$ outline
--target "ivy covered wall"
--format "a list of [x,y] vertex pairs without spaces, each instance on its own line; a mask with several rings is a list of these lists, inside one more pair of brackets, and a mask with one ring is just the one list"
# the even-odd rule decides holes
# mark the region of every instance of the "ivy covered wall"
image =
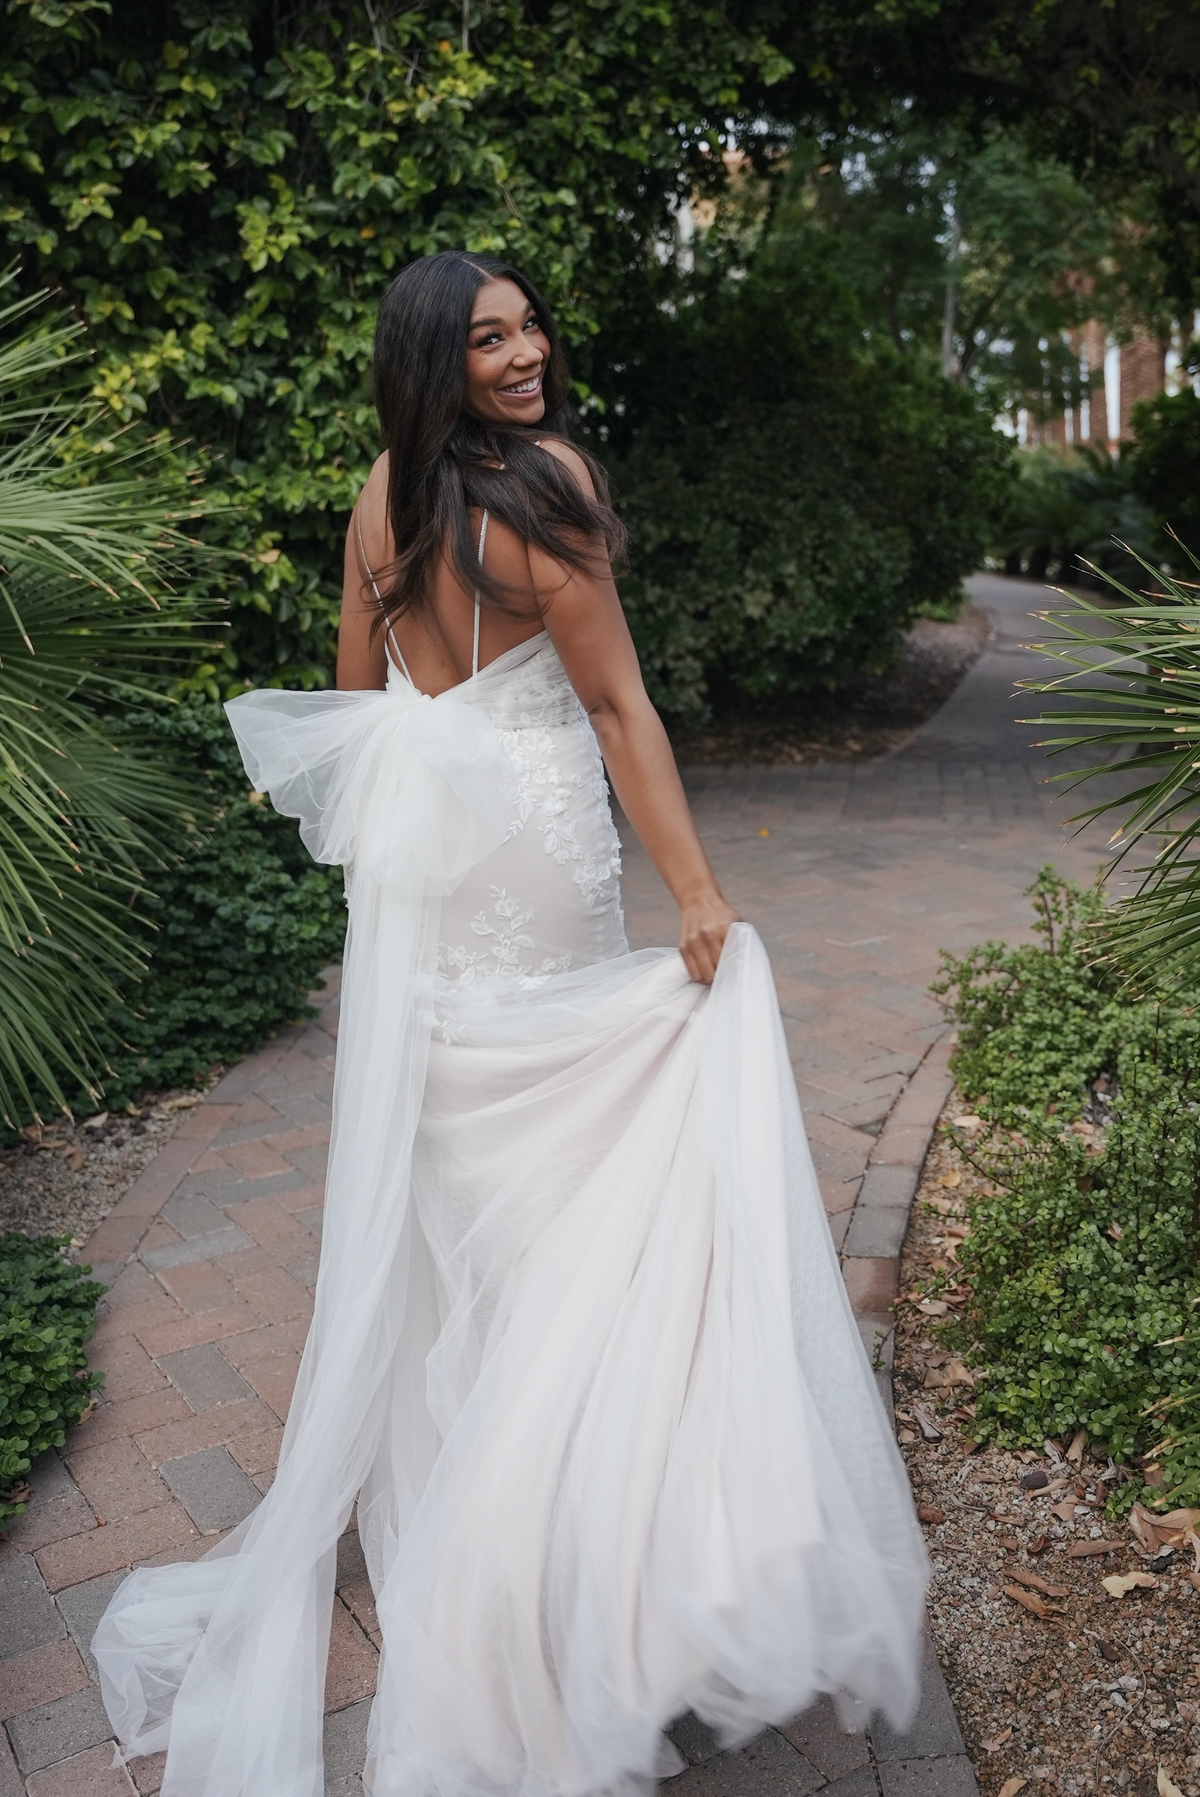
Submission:
[[227,564],[221,581],[232,606],[228,648],[196,671],[193,684],[217,694],[242,680],[319,685],[330,679],[344,520],[377,447],[366,377],[375,304],[392,274],[411,256],[458,245],[510,256],[547,289],[586,376],[588,338],[650,253],[677,196],[719,179],[718,137],[739,115],[739,92],[787,70],[764,40],[732,30],[721,9],[698,0],[588,0],[530,8],[511,0],[444,11],[364,3],[285,10],[261,1],[5,0],[0,64],[0,224],[26,290],[57,286],[88,324],[95,344],[95,390],[113,427],[169,428],[199,470],[229,492],[240,508],[208,523],[209,534],[251,556]]

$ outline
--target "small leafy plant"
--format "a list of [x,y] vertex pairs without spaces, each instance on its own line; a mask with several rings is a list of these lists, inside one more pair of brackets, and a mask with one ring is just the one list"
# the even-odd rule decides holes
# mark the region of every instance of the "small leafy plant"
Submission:
[[105,1287],[87,1278],[90,1268],[72,1265],[62,1255],[70,1239],[49,1237],[32,1240],[18,1234],[0,1235],[0,1525],[24,1510],[23,1476],[42,1453],[64,1443],[67,1428],[81,1418],[104,1375],[87,1372],[84,1345],[94,1327],[94,1310]]
[[1168,1000],[1131,998],[1095,960],[1102,942],[1100,901],[1044,869],[1031,889],[1041,942],[1013,949],[991,943],[959,960],[946,957],[938,989],[961,1034],[953,1064],[963,1094],[986,1119],[981,1140],[957,1144],[985,1181],[969,1201],[970,1232],[958,1255],[969,1299],[947,1337],[977,1368],[975,1429],[981,1437],[1028,1445],[1082,1428],[1118,1460],[1139,1460],[1144,1476],[1121,1488],[1124,1496],[1191,1504],[1200,1500],[1200,1151],[1200,1000],[1178,992]]

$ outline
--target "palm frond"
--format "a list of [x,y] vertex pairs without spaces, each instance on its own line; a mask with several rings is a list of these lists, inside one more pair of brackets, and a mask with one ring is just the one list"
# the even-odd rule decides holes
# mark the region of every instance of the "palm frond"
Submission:
[[102,1026],[122,986],[141,977],[151,942],[136,905],[158,869],[173,860],[203,799],[199,779],[185,767],[167,764],[139,731],[135,709],[160,704],[173,667],[208,648],[196,629],[212,608],[172,594],[169,583],[198,552],[177,526],[195,510],[162,441],[141,449],[131,440],[87,459],[74,454],[83,411],[63,382],[62,369],[78,355],[78,329],[20,304],[0,309],[0,1114],[10,1123],[36,1113],[41,1103],[65,1104],[64,1089],[90,1088],[103,1073]]
[[1141,879],[1137,891],[1112,908],[1104,933],[1111,953],[1140,977],[1192,977],[1200,963],[1200,588],[1167,575],[1142,556],[1128,551],[1151,578],[1151,591],[1140,594],[1113,576],[1100,575],[1123,603],[1101,606],[1081,597],[1040,615],[1059,635],[1034,646],[1065,664],[1069,671],[1056,679],[1022,683],[1028,691],[1069,700],[1062,708],[1047,708],[1028,722],[1060,730],[1041,745],[1056,755],[1103,752],[1103,761],[1054,776],[1077,788],[1105,775],[1122,774],[1123,791],[1105,795],[1074,817],[1081,824],[1108,815],[1119,825],[1110,839],[1114,867],[1138,850],[1149,850],[1153,858],[1131,870]]

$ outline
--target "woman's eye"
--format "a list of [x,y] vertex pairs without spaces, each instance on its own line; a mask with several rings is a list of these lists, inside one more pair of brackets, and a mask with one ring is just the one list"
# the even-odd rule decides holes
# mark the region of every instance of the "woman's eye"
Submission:
[[536,330],[540,329],[540,324],[536,315],[532,315],[526,322],[524,328],[526,330]]
[[485,348],[496,342],[500,341],[499,333],[492,331],[486,334],[475,342],[472,346],[475,350]]

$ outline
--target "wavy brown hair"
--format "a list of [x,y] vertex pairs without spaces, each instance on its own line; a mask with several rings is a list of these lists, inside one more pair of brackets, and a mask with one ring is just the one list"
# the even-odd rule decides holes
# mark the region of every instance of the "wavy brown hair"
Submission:
[[[560,460],[536,446],[538,437],[572,435],[568,371],[551,312],[540,292],[516,269],[488,255],[446,250],[409,264],[390,285],[379,308],[374,345],[373,391],[389,461],[387,506],[396,558],[385,571],[379,625],[430,603],[432,566],[446,553],[462,586],[501,610],[513,610],[514,592],[479,568],[469,510],[481,507],[561,563],[582,573],[595,569],[603,551],[615,559],[624,545],[624,530],[608,502],[606,478],[596,461],[578,446],[594,480],[598,499],[590,500]],[[542,380],[546,414],[536,427],[499,424],[477,418],[463,409],[471,312],[480,287],[492,280],[511,280],[526,296],[551,347]]]

